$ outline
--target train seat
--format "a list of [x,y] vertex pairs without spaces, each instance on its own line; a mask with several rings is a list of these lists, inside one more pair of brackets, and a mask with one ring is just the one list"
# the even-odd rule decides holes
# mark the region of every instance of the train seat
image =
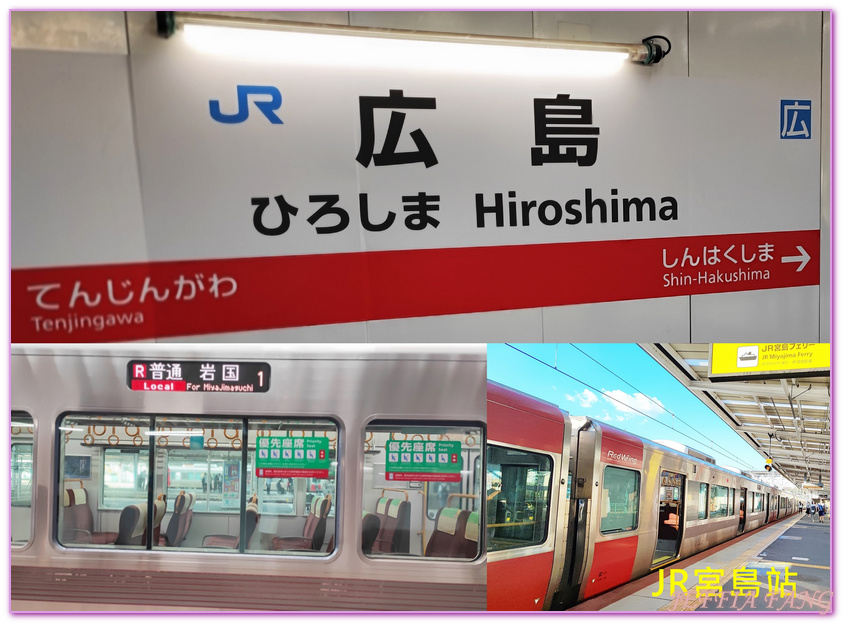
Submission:
[[323,543],[326,530],[326,522],[331,506],[331,495],[324,497],[317,497],[312,500],[310,509],[301,537],[275,537],[272,541],[272,550],[310,550],[319,551]]
[[[217,534],[215,535],[207,535],[203,538],[202,545],[203,548],[210,547],[237,549],[239,545],[239,535]],[[246,507],[246,548],[248,550],[252,536],[260,519],[257,502],[257,495],[253,495]]]
[[456,558],[461,557],[461,547],[465,538],[466,526],[469,515],[468,511],[450,507],[440,508],[436,517],[435,528],[425,550],[425,557],[435,557]]
[[[361,527],[362,538],[361,543],[362,550],[365,555],[371,555],[372,547],[380,529],[380,519],[376,514],[363,511]],[[326,550],[328,553],[333,552],[335,540],[335,533],[329,540]]]
[[371,549],[372,553],[409,553],[410,521],[411,506],[409,502],[392,498],[381,497],[378,501],[375,510],[375,514],[380,521],[379,530]]
[[[161,525],[167,509],[166,501],[166,497],[164,494],[160,494],[157,499],[153,502],[154,511],[153,528],[153,536],[152,540],[153,544],[157,544],[160,540],[161,530]],[[144,544],[146,540],[144,535]]]
[[464,539],[461,544],[457,557],[472,559],[477,557],[478,551],[479,527],[479,513],[475,511],[469,514],[467,520],[465,528]]
[[372,551],[375,541],[379,535],[381,524],[380,518],[375,514],[364,511],[362,521],[362,550],[365,555],[370,555]]
[[76,489],[65,489],[63,500],[63,520],[62,543],[66,544],[70,543],[105,544],[114,544],[118,537],[118,532],[93,532],[93,517],[87,499],[87,491],[83,488]]
[[159,537],[158,544],[174,547],[180,546],[187,534],[192,521],[193,508],[196,498],[194,494],[181,491],[175,499],[173,507],[173,512],[163,536]]
[[124,507],[121,513],[119,521],[119,531],[116,543],[118,545],[143,545],[145,541],[147,522],[147,507],[144,503],[143,505],[131,505]]

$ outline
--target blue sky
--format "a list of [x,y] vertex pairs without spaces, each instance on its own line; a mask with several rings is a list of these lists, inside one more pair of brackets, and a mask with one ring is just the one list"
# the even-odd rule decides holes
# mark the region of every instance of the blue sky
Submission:
[[588,416],[653,441],[670,440],[686,445],[713,457],[718,465],[746,470],[762,470],[766,461],[715,414],[636,344],[488,344],[488,378],[492,380],[555,404],[572,415]]

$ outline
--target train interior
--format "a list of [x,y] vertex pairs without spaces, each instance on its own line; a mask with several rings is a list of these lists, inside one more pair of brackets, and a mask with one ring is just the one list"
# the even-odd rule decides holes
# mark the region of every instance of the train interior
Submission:
[[[148,416],[71,414],[60,419],[60,507],[57,540],[66,547],[94,548],[98,547],[147,548],[148,514],[153,513],[152,547],[328,557],[336,547],[336,515],[343,501],[337,496],[337,424],[330,419],[194,418],[157,416],[154,421]],[[363,514],[359,521],[363,554],[374,557],[399,555],[473,559],[479,555],[479,494],[482,483],[482,430],[466,427],[370,426],[365,433]],[[12,414],[12,540],[23,544],[30,538],[33,453],[31,419],[25,414]],[[150,446],[155,449],[150,463]]]
[[682,529],[681,520],[683,512],[685,484],[683,475],[662,471],[661,476],[657,542],[652,565],[660,565],[676,557],[679,553]]
[[[463,427],[422,427],[396,424],[369,426],[366,432],[363,513],[376,515],[383,526],[371,549],[371,556],[398,554],[421,556],[474,559],[479,555],[478,545],[480,521],[479,502],[482,483],[482,431]],[[415,471],[417,465],[436,465],[436,471],[425,473]],[[368,542],[364,539],[364,551]]]

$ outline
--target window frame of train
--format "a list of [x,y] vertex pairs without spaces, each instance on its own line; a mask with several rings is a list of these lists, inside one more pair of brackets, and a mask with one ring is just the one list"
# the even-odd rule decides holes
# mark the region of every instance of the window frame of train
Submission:
[[[710,493],[710,500],[717,505],[716,509],[712,509],[709,514],[710,519],[726,517],[731,515],[728,509],[732,509],[732,489],[723,485],[711,484],[709,491]],[[724,498],[725,502],[724,507],[718,505],[716,500]]]
[[697,519],[708,519],[708,512],[709,494],[710,488],[708,483],[703,482],[699,482],[698,497],[698,515]]
[[[332,552],[275,550],[274,543],[248,549],[239,543],[249,536],[252,544],[267,540],[256,530],[247,536],[245,523],[257,527],[257,522],[244,522],[243,517],[263,516],[265,527],[273,517],[299,516],[299,510],[305,514],[314,495],[307,495],[303,487],[292,494],[292,512],[266,512],[267,502],[261,498],[262,483],[256,474],[256,445],[261,435],[291,439],[290,447],[298,439],[323,438],[314,444],[325,450],[320,470],[309,470],[310,460],[285,470],[294,481],[306,482],[314,490],[323,474],[327,476],[327,485],[319,488],[332,492],[331,507],[335,507],[338,478],[337,459],[342,431],[338,418],[330,415],[278,415],[254,417],[229,415],[144,414],[112,412],[66,412],[56,420],[56,471],[54,475],[57,503],[53,532],[55,541],[66,547],[126,548],[133,549],[169,549],[164,538],[157,542],[144,536],[152,522],[147,512],[166,499],[166,509],[158,526],[163,537],[165,524],[172,520],[176,500],[181,493],[193,494],[190,487],[171,482],[170,453],[174,454],[183,472],[189,472],[184,462],[194,453],[210,476],[212,461],[223,463],[223,477],[219,488],[221,508],[211,508],[210,489],[202,492],[200,483],[192,488],[205,494],[205,509],[192,506],[188,509],[208,517],[224,514],[226,534],[204,534],[202,541],[212,536],[226,545],[196,545],[180,549],[221,553],[253,553],[310,557],[326,557]],[[112,540],[114,532],[97,533],[101,543],[69,541],[63,522],[65,500],[75,501],[77,497],[103,517],[132,505],[146,509],[147,522],[142,544],[117,544]],[[87,450],[98,481],[86,486],[81,480],[69,478],[65,470],[66,458],[82,450]],[[107,466],[122,463],[124,454],[134,457],[129,461],[137,472],[126,479],[124,470],[118,469],[107,479]],[[108,495],[106,480],[132,492],[118,504]],[[67,495],[65,489],[74,489],[72,482],[78,482],[86,493],[83,497]],[[295,522],[294,538],[301,537],[301,527]],[[286,537],[279,525],[272,536]],[[254,496],[255,506],[249,510],[247,502]],[[79,445],[67,449],[72,439]],[[115,523],[112,516],[107,525],[113,528]],[[214,451],[220,459],[210,458]]]
[[754,510],[751,512],[755,513],[764,511],[764,501],[765,495],[760,492],[754,492]]
[[[637,531],[639,524],[640,492],[641,475],[640,471],[611,465],[606,465],[603,470],[601,481],[602,492],[608,492],[607,497],[604,493],[600,493],[600,534],[605,535]],[[624,476],[633,475],[634,491],[625,490],[626,502],[626,510],[616,514],[611,507],[619,504],[610,502],[610,488],[608,484],[609,469],[613,478],[619,476],[621,472],[625,472]],[[631,515],[632,523],[606,528],[605,523],[613,515]],[[634,493],[634,507],[632,512],[629,511],[628,496]],[[605,499],[609,500],[607,513],[603,514],[602,503]],[[626,488],[630,482],[626,481],[621,484]]]
[[[250,445],[254,437],[254,446],[249,448],[248,471],[242,476],[248,480],[245,487],[247,499],[240,499],[241,506],[254,499],[259,511],[259,520],[246,548],[240,547],[245,553],[320,559],[330,556],[339,548],[339,534],[336,510],[342,502],[337,495],[340,490],[341,472],[338,467],[344,441],[343,427],[334,415],[302,415],[248,418],[248,439]],[[306,467],[275,467],[277,460],[269,459],[271,467],[261,467],[257,458],[259,439],[268,437],[270,441],[267,448],[270,454],[275,447],[279,452],[300,450],[313,458]],[[271,515],[266,512],[272,496],[263,497],[263,478],[292,480],[293,513],[286,512],[280,509]],[[296,534],[281,534],[277,532],[287,517],[304,517],[308,523],[312,514],[315,523],[324,525],[324,530],[317,528],[316,539],[323,540],[318,549],[306,549],[300,526]],[[290,475],[257,476],[258,469],[271,470],[279,469]],[[292,446],[272,444],[271,439],[291,440]],[[322,517],[316,516],[329,503],[328,513]],[[334,535],[333,550],[329,546],[328,532]],[[322,509],[315,509],[311,504],[318,500]],[[297,446],[296,440],[306,440]],[[326,528],[330,522],[332,530]],[[254,547],[262,542],[261,548]],[[298,459],[277,459],[283,461]]]
[[[23,548],[31,542],[34,516],[32,500],[33,496],[32,486],[35,481],[36,458],[35,429],[35,422],[31,415],[24,411],[14,411],[10,412],[10,515],[26,515],[26,522],[10,520],[11,547],[16,548]],[[23,486],[23,478],[28,457],[29,474],[28,486]],[[15,532],[25,527],[26,533],[25,538],[21,537],[15,538]],[[16,436],[22,436],[21,441],[13,441]],[[28,421],[22,421],[25,417]],[[17,446],[21,449],[16,451]]]
[[[412,491],[424,494],[420,503],[422,527],[428,525],[430,509],[435,508],[436,520],[445,508],[453,508],[442,522],[455,523],[455,531],[465,530],[465,544],[476,536],[476,553],[470,557],[432,556],[426,554],[438,525],[438,519],[431,524],[432,530],[423,534],[420,548],[414,530],[410,530],[407,541],[400,537],[388,544],[376,538],[370,549],[364,543],[363,555],[370,560],[423,559],[464,563],[478,560],[483,550],[482,520],[484,515],[480,496],[471,492],[475,490],[477,478],[484,484],[484,472],[480,469],[485,462],[487,433],[485,423],[461,420],[405,419],[396,419],[392,416],[378,414],[366,422],[363,430],[364,476],[361,501],[364,514],[388,515],[400,521],[403,514],[408,512],[410,526],[415,513],[410,500]],[[394,451],[390,446],[393,442],[413,444],[412,450],[402,447],[396,453],[418,454],[417,443],[424,443],[424,454],[453,454],[454,442],[458,442],[460,468],[431,466],[426,472],[412,466],[410,472],[403,468],[409,467],[402,456],[394,457]],[[450,487],[443,489],[447,495],[443,505],[432,507],[429,500],[442,489],[434,486],[446,482],[459,482],[459,493],[453,493]],[[409,509],[401,508],[402,502],[409,502]],[[395,546],[399,551],[382,551]],[[457,474],[459,481],[450,481]],[[381,494],[375,499],[378,489]],[[477,457],[470,456],[477,451]]]
[[[486,526],[488,551],[505,551],[538,546],[546,542],[549,536],[549,519],[552,502],[552,487],[555,464],[551,456],[531,449],[495,444],[487,445],[486,470]],[[500,509],[498,503],[494,504],[494,519],[491,518],[492,502],[505,491],[510,491],[513,487],[504,485],[504,479],[508,485],[503,466],[513,467],[521,464],[535,469],[528,469],[524,477],[522,488],[519,482],[515,483],[515,501],[513,505],[515,512],[520,504],[528,511],[528,499],[529,479],[532,478],[533,496],[533,526],[531,538],[527,538],[526,525],[514,530],[515,526],[508,526],[511,511],[504,508],[504,521],[499,523]],[[541,488],[544,492],[543,500],[539,501]],[[511,459],[507,464],[501,461],[505,458]],[[498,531],[508,531],[503,535],[497,535]],[[542,478],[545,482],[543,486],[538,483]],[[499,479],[499,490],[494,479]],[[543,515],[543,521],[534,520]],[[522,490],[523,496],[517,494]],[[507,507],[509,501],[504,500]]]

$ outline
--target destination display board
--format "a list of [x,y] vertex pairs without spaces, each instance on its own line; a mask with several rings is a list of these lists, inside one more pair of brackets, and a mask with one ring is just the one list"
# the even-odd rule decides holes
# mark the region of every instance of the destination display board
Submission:
[[132,360],[127,363],[127,383],[130,390],[137,391],[203,392],[256,393],[267,392],[269,388],[271,367],[266,362],[225,362],[203,361],[141,360]]

